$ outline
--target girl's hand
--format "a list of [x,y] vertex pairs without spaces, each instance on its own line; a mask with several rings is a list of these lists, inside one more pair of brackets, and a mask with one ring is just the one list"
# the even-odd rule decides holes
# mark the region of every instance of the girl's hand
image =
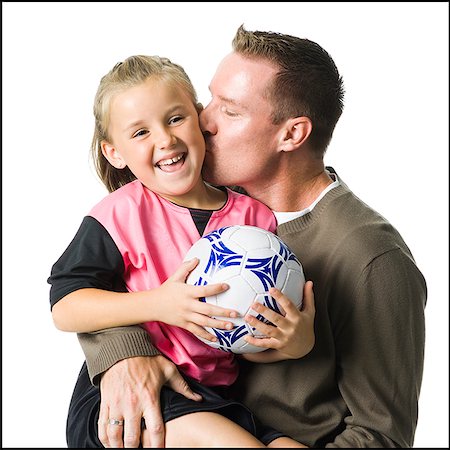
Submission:
[[157,305],[159,321],[172,325],[178,326],[185,329],[202,338],[212,341],[217,341],[216,337],[208,332],[202,327],[211,327],[229,330],[233,328],[233,323],[229,321],[211,318],[214,316],[224,318],[234,318],[238,317],[237,311],[213,305],[205,302],[199,301],[202,297],[206,297],[218,294],[227,290],[230,287],[224,283],[220,283],[201,286],[195,286],[186,284],[186,280],[189,274],[197,265],[199,260],[195,258],[181,264],[174,274],[165,281],[158,289],[160,300]]
[[268,337],[258,338],[246,336],[246,341],[255,346],[272,350],[242,355],[244,359],[255,362],[271,362],[288,359],[295,359],[303,357],[311,351],[315,342],[314,325],[315,307],[312,281],[307,281],[304,287],[303,304],[301,310],[297,309],[291,301],[276,288],[271,288],[269,292],[285,311],[285,316],[281,315],[259,303],[254,303],[251,308],[273,324],[273,325],[263,323],[248,313],[244,318],[249,324]]

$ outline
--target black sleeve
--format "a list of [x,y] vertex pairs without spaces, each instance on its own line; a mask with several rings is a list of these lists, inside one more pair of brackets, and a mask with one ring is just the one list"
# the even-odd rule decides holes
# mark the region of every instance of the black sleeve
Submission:
[[47,281],[51,285],[50,292],[50,302],[51,308],[62,298],[73,291],[83,288],[95,288],[118,292],[127,292],[123,278],[124,266],[122,256],[115,243],[105,228],[94,217],[86,216],[83,220],[74,238],[62,255],[52,267],[50,276]]

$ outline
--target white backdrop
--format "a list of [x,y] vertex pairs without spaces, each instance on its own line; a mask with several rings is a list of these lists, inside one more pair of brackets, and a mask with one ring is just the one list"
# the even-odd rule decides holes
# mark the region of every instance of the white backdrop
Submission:
[[231,50],[231,40],[237,27],[243,22],[247,28],[277,31],[309,38],[329,51],[343,76],[347,92],[345,109],[326,157],[326,163],[335,167],[353,191],[396,225],[410,247],[428,283],[426,358],[415,447],[448,447],[448,122],[448,2],[319,3],[299,2],[274,3],[194,2],[93,3],[89,2],[2,2],[3,60],[3,146],[2,150],[3,210],[3,447],[65,447],[65,421],[70,397],[83,357],[76,335],[59,331],[53,326],[49,307],[47,278],[52,266],[74,235],[85,213],[107,193],[95,176],[87,157],[93,128],[92,100],[100,78],[117,62],[135,53],[166,55],[185,67],[205,105],[209,98],[207,86],[220,59]]

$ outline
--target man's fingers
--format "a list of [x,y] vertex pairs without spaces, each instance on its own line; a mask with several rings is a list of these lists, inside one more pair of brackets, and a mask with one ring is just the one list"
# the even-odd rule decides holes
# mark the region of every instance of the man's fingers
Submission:
[[138,448],[141,436],[141,418],[135,417],[137,418],[125,418],[124,425],[123,442],[125,448]]
[[167,383],[174,391],[179,393],[192,400],[197,401],[202,401],[202,396],[191,389],[185,379],[181,376],[179,372],[175,372],[173,376],[169,379]]
[[[142,444],[144,448],[155,447],[165,447],[165,429],[162,417],[159,399],[151,403],[151,407],[146,408],[144,412],[144,426],[142,430],[141,439]],[[202,401],[202,396],[194,392],[193,392],[185,380],[172,363],[167,362],[165,374],[166,374],[166,384],[175,391],[185,396],[190,399],[197,401]]]
[[[124,430],[124,419],[119,415],[115,415],[110,409],[110,416],[107,420],[106,431],[110,447],[115,448],[123,448],[124,446],[123,436]],[[117,424],[111,423],[111,420],[120,422]]]
[[159,401],[153,405],[153,407],[147,410],[144,414],[144,420],[142,424],[141,436],[143,448],[165,448],[165,430],[164,423],[162,418],[160,406]]
[[101,403],[99,412],[98,427],[98,436],[100,441],[105,448],[110,448],[110,445],[107,433],[107,425],[109,413],[109,408],[105,407],[103,403]]

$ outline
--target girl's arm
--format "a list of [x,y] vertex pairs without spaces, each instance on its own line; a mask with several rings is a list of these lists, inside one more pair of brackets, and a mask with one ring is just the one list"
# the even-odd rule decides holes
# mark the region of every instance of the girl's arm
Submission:
[[199,336],[212,341],[217,339],[202,327],[215,327],[225,329],[231,329],[233,324],[229,321],[214,319],[209,316],[236,317],[238,312],[198,301],[199,298],[217,294],[224,291],[229,287],[225,284],[214,284],[202,286],[193,286],[185,283],[186,278],[198,263],[197,258],[183,263],[176,272],[159,287],[150,290],[138,292],[113,292],[96,288],[86,288],[78,289],[66,295],[53,306],[52,315],[56,327],[61,330],[81,333],[90,332],[113,327],[132,325],[150,321],[158,321],[183,328]]
[[279,361],[289,359],[295,359],[303,357],[311,351],[315,342],[314,326],[315,310],[313,287],[312,280],[305,283],[304,289],[302,310],[298,310],[290,300],[277,289],[271,288],[270,293],[286,312],[285,317],[259,303],[254,304],[253,309],[275,325],[265,324],[249,314],[245,318],[251,325],[267,336],[264,338],[246,337],[247,342],[259,347],[269,349],[258,353],[249,353],[241,355],[242,358],[253,362],[266,363]]

